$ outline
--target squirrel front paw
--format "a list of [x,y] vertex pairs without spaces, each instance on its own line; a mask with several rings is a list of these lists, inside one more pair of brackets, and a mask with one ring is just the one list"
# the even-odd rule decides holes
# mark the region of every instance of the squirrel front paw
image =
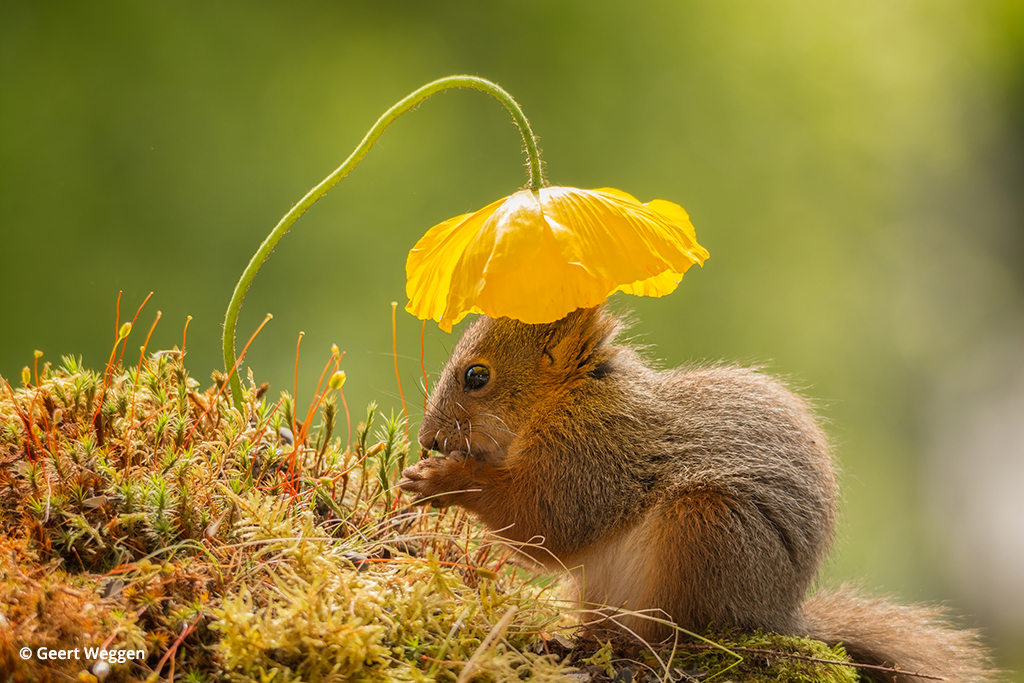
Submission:
[[456,453],[445,457],[425,457],[415,464],[402,470],[402,478],[398,483],[399,488],[412,496],[411,504],[429,504],[435,507],[447,507],[456,503],[455,494],[465,490],[467,481],[463,459]]

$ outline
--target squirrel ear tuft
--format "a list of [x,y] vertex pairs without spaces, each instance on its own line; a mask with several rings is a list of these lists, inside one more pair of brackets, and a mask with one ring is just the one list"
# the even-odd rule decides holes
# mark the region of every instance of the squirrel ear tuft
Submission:
[[542,365],[562,374],[567,378],[588,373],[607,361],[609,356],[609,344],[619,329],[619,322],[614,318],[607,314],[603,306],[577,309],[563,318],[548,325],[544,335],[542,360]]

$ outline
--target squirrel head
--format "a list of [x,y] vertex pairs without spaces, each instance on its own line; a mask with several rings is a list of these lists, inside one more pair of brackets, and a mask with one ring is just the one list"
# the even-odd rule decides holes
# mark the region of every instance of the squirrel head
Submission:
[[457,452],[491,464],[499,465],[516,441],[529,436],[532,427],[587,382],[601,381],[614,370],[614,359],[620,349],[610,344],[622,326],[620,319],[608,315],[603,307],[576,310],[554,323],[530,324],[504,317],[496,319],[482,316],[466,330],[454,349],[431,395],[419,435],[419,443],[423,448],[449,454]]

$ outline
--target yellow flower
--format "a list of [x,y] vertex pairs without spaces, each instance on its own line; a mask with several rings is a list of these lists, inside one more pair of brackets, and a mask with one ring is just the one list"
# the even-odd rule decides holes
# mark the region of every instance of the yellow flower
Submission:
[[625,192],[608,188],[592,190],[550,186],[535,192],[525,189],[473,213],[458,216],[431,228],[410,252],[407,262],[407,294],[410,300],[405,309],[422,319],[435,319],[446,332],[472,311],[494,317],[508,316],[528,323],[554,322],[577,308],[597,306],[616,290],[643,296],[662,296],[673,291],[687,269],[694,263],[703,264],[709,253],[696,242],[694,229],[685,210],[670,201],[656,200],[644,204]]

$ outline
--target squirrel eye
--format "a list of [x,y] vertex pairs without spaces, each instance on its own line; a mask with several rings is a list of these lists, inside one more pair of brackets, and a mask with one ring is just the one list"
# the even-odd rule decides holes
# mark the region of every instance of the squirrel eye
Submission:
[[486,366],[480,365],[473,365],[467,369],[464,380],[465,390],[472,391],[478,390],[485,386],[488,382],[490,377],[490,371]]

